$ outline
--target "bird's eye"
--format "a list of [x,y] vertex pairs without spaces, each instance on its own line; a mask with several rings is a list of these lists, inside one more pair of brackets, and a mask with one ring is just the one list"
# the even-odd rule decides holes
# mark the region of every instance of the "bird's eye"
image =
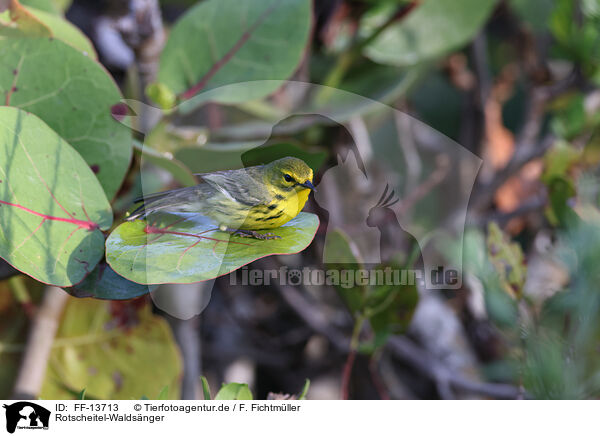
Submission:
[[284,177],[285,181],[288,182],[292,182],[293,180],[293,179],[289,174],[285,174]]

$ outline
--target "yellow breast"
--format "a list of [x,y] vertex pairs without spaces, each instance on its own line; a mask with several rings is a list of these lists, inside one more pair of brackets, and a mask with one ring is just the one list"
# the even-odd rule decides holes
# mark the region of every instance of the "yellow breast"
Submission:
[[279,227],[296,217],[303,208],[307,200],[310,193],[310,189],[303,189],[299,191],[293,191],[282,199],[277,197],[277,193],[274,197],[274,200],[268,205],[255,207],[250,212],[241,229],[254,230],[269,229]]
[[300,213],[308,199],[309,195],[311,191],[310,189],[304,189],[300,191],[299,191],[295,197],[296,199],[296,210],[293,216],[294,217]]

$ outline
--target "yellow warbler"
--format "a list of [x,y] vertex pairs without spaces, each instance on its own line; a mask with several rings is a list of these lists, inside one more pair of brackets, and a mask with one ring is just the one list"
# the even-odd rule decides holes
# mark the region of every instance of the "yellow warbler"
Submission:
[[313,171],[303,160],[291,157],[286,157],[267,164],[235,170],[220,171],[198,175],[201,182],[195,186],[156,193],[136,200],[144,203],[129,216],[129,220],[145,217],[156,212],[196,212],[214,220],[222,231],[229,231],[238,235],[266,239],[279,238],[271,233],[261,234],[257,230],[271,229],[281,226],[296,216],[303,208],[308,198],[310,191],[315,189],[312,183]]

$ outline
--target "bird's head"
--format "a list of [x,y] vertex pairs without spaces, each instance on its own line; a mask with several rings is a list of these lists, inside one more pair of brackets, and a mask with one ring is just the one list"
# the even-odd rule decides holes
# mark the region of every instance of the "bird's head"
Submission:
[[313,171],[305,162],[300,159],[292,157],[286,157],[272,162],[265,166],[265,176],[270,184],[283,191],[290,192],[294,191],[297,192],[309,189],[315,191],[315,188],[312,183],[313,177]]

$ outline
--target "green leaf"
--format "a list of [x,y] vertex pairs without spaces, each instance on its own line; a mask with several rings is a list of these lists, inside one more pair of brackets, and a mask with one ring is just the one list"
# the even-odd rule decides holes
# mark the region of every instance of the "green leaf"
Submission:
[[246,167],[261,165],[265,162],[273,161],[279,159],[290,156],[302,159],[308,166],[312,168],[313,172],[317,173],[328,157],[328,152],[321,150],[306,150],[296,144],[289,142],[276,142],[247,150],[240,156],[245,168]]
[[71,5],[73,0],[52,0],[53,2],[60,11],[66,12],[69,8]]
[[125,300],[139,297],[148,294],[157,288],[153,285],[142,285],[128,280],[114,272],[114,271],[108,264],[101,262],[96,267],[82,282],[72,287],[64,288],[64,290],[76,297],[82,298],[89,297],[100,299],[113,300]]
[[518,316],[517,301],[504,291],[503,284],[498,276],[485,276],[485,292],[484,297],[486,310],[489,315],[491,320],[500,327],[518,329]]
[[369,295],[365,304],[365,311],[375,335],[372,345],[373,349],[382,346],[390,335],[405,333],[409,326],[417,306],[419,297],[416,285],[401,285],[399,286],[377,286]]
[[552,120],[551,126],[556,134],[563,138],[570,139],[578,135],[584,130],[586,123],[586,114],[584,106],[584,98],[582,94],[575,94],[563,98],[554,118]]
[[[486,238],[484,234],[480,229],[474,228],[469,228],[465,230],[464,241],[464,261],[463,265],[465,273],[471,274],[480,281],[484,291],[484,296],[486,309],[492,321],[499,326],[507,328],[518,328],[518,317],[517,306],[518,302],[514,297],[514,289],[506,289],[507,284],[490,260],[490,255],[487,251],[491,251],[486,244]],[[502,236],[502,245],[506,244]],[[496,235],[493,239],[499,238]],[[496,252],[497,248],[492,249]]]
[[52,0],[20,0],[21,4],[28,7],[32,7],[46,12],[56,14],[60,14],[60,12]]
[[550,25],[549,27],[554,37],[560,42],[568,46],[573,36],[576,32],[574,28],[577,24],[573,22],[573,16],[576,5],[570,0],[555,0],[555,6],[550,18]]
[[112,211],[99,183],[92,172],[77,152],[42,121],[33,115],[12,107],[0,107],[0,201],[0,256],[16,268],[42,282],[62,286],[70,286],[80,282],[102,258],[104,237],[100,230],[106,230],[112,225]]
[[498,0],[427,0],[419,4],[416,9],[398,23],[391,26],[365,48],[365,54],[372,60],[380,63],[401,66],[415,65],[427,60],[439,57],[453,50],[458,49],[467,44],[484,24]]
[[550,203],[546,208],[546,216],[552,225],[567,227],[571,225],[575,225],[579,219],[577,214],[573,209],[569,203],[576,196],[576,192],[573,181],[569,178],[561,176],[556,176],[546,183],[548,187]]
[[513,297],[517,297],[521,295],[527,273],[527,268],[523,252],[519,244],[511,241],[502,231],[495,222],[490,222],[488,229],[487,245],[489,258],[497,273],[507,294]]
[[305,400],[310,386],[310,380],[308,379],[306,379],[302,390],[298,398],[298,400]]
[[549,185],[555,177],[563,177],[568,176],[569,170],[582,158],[582,151],[573,146],[569,142],[559,140],[555,142],[552,148],[546,152],[543,158],[544,162],[544,170],[540,180]]
[[210,388],[208,381],[205,376],[201,376],[201,381],[203,393],[204,400],[211,400],[212,398]]
[[164,401],[169,399],[168,392],[169,394],[169,388],[168,386],[164,386],[162,390],[160,392],[157,398],[157,400]]
[[132,305],[88,299],[69,299],[50,355],[47,373],[40,395],[45,398],[60,399],[74,399],[82,388],[86,387],[86,396],[99,399],[124,399],[139,398],[146,392],[158,392],[167,385],[170,399],[178,399],[182,364],[179,352],[168,324],[164,319],[152,313],[150,304],[137,309]]
[[64,18],[58,15],[31,7],[26,8],[44,24],[49,27],[54,37],[70,45],[95,60],[97,60],[97,54],[90,40],[86,37],[84,33]]
[[544,32],[548,30],[549,20],[556,0],[510,0],[510,6],[520,18],[530,25],[532,29],[538,32]]
[[[242,2],[235,0],[208,0],[198,4],[187,12],[174,26],[160,58],[158,81],[164,92],[165,88],[185,99],[189,99],[200,92],[216,88],[223,85],[256,80],[283,80],[291,76],[302,58],[308,39],[311,22],[311,2],[307,0],[246,0]],[[280,84],[264,82],[258,84],[251,84],[242,92],[219,96],[219,100],[225,102],[241,102],[262,97],[274,91]]]
[[110,109],[121,100],[121,96],[118,88],[110,76],[98,63],[57,39],[39,38],[15,38],[0,40],[0,93],[7,105],[14,106],[31,112],[38,116],[76,149],[95,172],[109,200],[115,195],[128,168],[131,155],[131,133],[129,129],[114,119]]
[[247,384],[235,383],[229,383],[222,386],[222,387],[216,395],[215,400],[252,400],[253,398],[252,393],[251,393]]
[[171,124],[163,120],[155,125],[144,139],[144,148],[150,148],[162,154],[171,154],[178,162],[186,162],[186,166],[194,173],[203,173],[226,169],[235,169],[243,167],[243,163],[240,157],[247,151],[262,144],[264,141],[251,141],[220,143],[204,143],[209,132],[206,128],[190,128],[175,130]]
[[[92,44],[82,31],[68,21],[55,11],[49,10],[46,8],[39,9],[31,6],[24,6],[17,3],[10,6],[8,10],[0,14],[0,23],[7,23],[0,26],[0,33],[7,35],[30,36],[46,36],[56,38],[70,45],[80,51],[87,56],[97,59],[97,55]],[[44,29],[40,34],[40,24]],[[39,25],[32,25],[35,20]]]
[[[465,233],[464,238],[464,272],[472,274],[481,281],[485,292],[484,296],[486,309],[492,321],[502,327],[508,327],[513,328],[518,327],[517,321],[518,317],[517,308],[517,301],[514,297],[514,290],[505,288],[507,282],[500,275],[491,261],[488,254],[489,249],[486,245],[486,240],[485,236],[481,230],[474,228],[468,228]],[[503,240],[502,245],[506,242],[501,238]]]
[[71,0],[21,0],[20,3],[24,5],[36,8],[42,10],[46,12],[53,13],[58,15],[67,10],[71,4]]
[[9,2],[7,9],[0,14],[0,37],[52,37],[52,32],[46,24],[42,23],[40,19],[34,16],[28,9],[17,2]]
[[292,143],[277,143],[260,146],[260,143],[250,143],[240,144],[236,143],[222,144],[215,143],[199,147],[183,147],[176,150],[175,155],[180,161],[188,163],[189,168],[195,173],[205,173],[227,169],[234,169],[258,165],[284,157],[291,156],[301,159],[309,165],[316,173],[327,157],[327,153],[319,150],[306,150]]
[[550,19],[550,29],[557,43],[553,47],[555,53],[561,57],[571,60],[579,64],[583,74],[593,76],[597,71],[600,64],[600,50],[597,42],[600,37],[599,16],[593,12],[597,5],[591,6],[591,2],[587,1],[580,7],[579,3],[571,0],[555,0],[555,6]]
[[192,173],[183,163],[176,159],[169,153],[162,153],[144,145],[135,140],[134,140],[133,144],[136,152],[141,155],[144,160],[153,164],[169,172],[177,182],[184,186],[192,186],[198,183],[195,177]]
[[157,103],[160,108],[165,109],[169,109],[173,107],[176,103],[177,97],[167,86],[161,83],[153,83],[148,85],[145,91],[147,96],[153,101]]
[[159,223],[153,222],[150,227],[146,221],[138,220],[122,223],[111,233],[106,241],[106,260],[117,273],[128,279],[141,284],[190,283],[211,279],[231,272],[259,258],[276,254],[293,254],[303,250],[311,243],[320,222],[315,214],[302,213],[281,227],[267,231],[282,237],[274,240],[259,240],[235,236],[219,231],[215,224],[206,217],[196,214],[163,215]]
[[77,397],[77,400],[85,400],[86,389],[84,387],[80,392]]
[[[335,229],[332,231],[328,232],[323,253],[323,258],[327,262],[327,259],[335,259],[336,263],[326,263],[329,270],[338,270],[341,278],[346,274],[354,278],[357,270],[363,268],[362,261],[359,256],[357,249],[350,241],[347,235],[340,229]],[[360,310],[363,305],[364,296],[367,291],[366,286],[355,285],[350,287],[347,285],[345,280],[340,280],[338,285],[334,286],[337,292],[353,314]],[[352,283],[356,282],[352,279]]]
[[32,304],[31,296],[25,284],[25,277],[21,275],[16,275],[8,279],[8,283],[11,291],[14,297],[20,305],[25,305]]
[[227,169],[236,169],[244,167],[241,157],[243,151],[235,148],[224,146],[220,151],[218,145],[211,144],[207,147],[198,147],[194,148],[188,147],[182,148],[176,151],[174,155],[180,161],[187,162],[191,171],[196,174],[212,172]]
[[583,380],[577,380],[579,374],[575,375],[573,366],[565,356],[568,352],[565,348],[563,335],[555,334],[550,337],[538,335],[534,333],[528,341],[527,352],[524,356],[523,372],[522,376],[524,387],[537,399],[580,399],[585,398],[580,388],[583,384]]

